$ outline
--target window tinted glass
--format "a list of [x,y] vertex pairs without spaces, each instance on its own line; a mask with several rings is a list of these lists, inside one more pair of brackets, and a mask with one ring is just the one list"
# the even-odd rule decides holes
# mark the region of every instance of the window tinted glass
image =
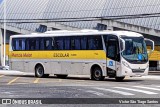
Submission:
[[102,50],[103,49],[101,36],[89,36],[88,39],[88,49],[91,50]]
[[12,50],[16,50],[16,40],[14,39],[12,39]]
[[63,50],[64,48],[64,46],[63,37],[56,37],[54,38],[55,44],[54,50]]
[[30,50],[34,51],[39,50],[102,50],[103,48],[102,43],[101,36],[67,36],[69,37],[65,36],[67,37],[48,37],[42,38],[44,37],[28,38],[13,38],[12,41],[12,49],[15,50]]
[[52,50],[53,49],[52,44],[52,38],[45,38],[44,41],[44,46],[45,50]]
[[81,50],[87,50],[87,36],[83,36],[85,37],[81,37]]
[[27,39],[13,39],[12,42],[12,49],[15,50],[25,50],[25,40]]
[[29,41],[29,50],[35,50],[36,48],[36,39],[35,38],[31,38]]
[[70,37],[66,37],[64,38],[64,42],[65,48],[63,49],[67,50],[70,50]]
[[70,50],[75,50],[75,37],[71,37],[71,46]]

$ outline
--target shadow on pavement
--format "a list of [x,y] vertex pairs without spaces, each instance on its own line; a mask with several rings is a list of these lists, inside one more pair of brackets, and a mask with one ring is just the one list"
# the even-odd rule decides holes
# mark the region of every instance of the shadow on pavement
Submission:
[[[70,80],[79,80],[92,81],[97,82],[99,81],[92,80],[88,77],[72,77],[70,76],[66,78],[59,78],[55,76],[48,76],[50,77],[45,77],[41,79],[57,79]],[[33,78],[37,78],[33,75],[6,75],[4,76],[18,77],[24,77]],[[122,81],[119,82],[136,82],[143,81],[145,80],[136,79],[138,80],[133,79],[135,80],[131,79],[125,79]],[[118,82],[113,78],[107,78],[107,77],[102,81],[100,82]]]

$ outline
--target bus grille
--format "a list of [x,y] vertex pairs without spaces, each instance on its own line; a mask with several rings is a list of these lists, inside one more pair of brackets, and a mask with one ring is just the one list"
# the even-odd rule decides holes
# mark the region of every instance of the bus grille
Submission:
[[135,73],[144,73],[145,69],[132,69],[132,72]]

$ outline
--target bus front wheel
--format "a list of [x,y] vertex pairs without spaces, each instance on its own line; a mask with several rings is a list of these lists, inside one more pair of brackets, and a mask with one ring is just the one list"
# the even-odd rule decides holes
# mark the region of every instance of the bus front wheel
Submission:
[[35,76],[39,78],[45,77],[44,76],[44,69],[42,65],[37,65],[35,69]]
[[91,75],[91,79],[95,80],[100,81],[104,80],[104,76],[102,75],[102,71],[99,67],[95,67],[97,68],[94,68]]

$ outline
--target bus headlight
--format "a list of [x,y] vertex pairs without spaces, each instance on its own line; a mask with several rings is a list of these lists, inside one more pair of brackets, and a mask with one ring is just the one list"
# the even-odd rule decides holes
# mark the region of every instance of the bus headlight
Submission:
[[126,62],[122,61],[123,65],[127,67],[127,68],[131,68],[130,67]]

